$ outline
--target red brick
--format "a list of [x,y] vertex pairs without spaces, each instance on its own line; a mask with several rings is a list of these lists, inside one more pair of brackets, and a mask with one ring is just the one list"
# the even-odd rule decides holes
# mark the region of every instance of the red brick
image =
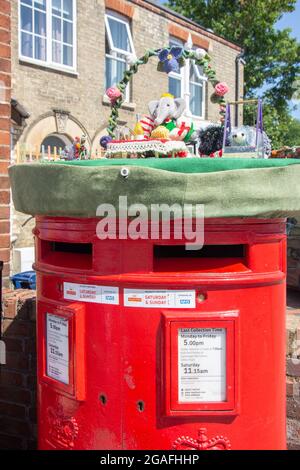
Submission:
[[1,207],[0,205],[0,221],[1,219],[5,219],[9,218],[10,214],[10,210],[9,206],[3,206]]
[[[10,193],[7,189],[7,191],[1,191],[0,189],[0,202],[1,206],[3,204],[9,204],[10,202]],[[0,164],[0,169],[1,167],[1,162]]]
[[[10,145],[10,133],[7,131],[2,131],[0,127],[0,143],[3,145]],[[1,185],[0,187],[1,189]]]
[[10,132],[11,123],[10,125],[10,120],[6,118],[0,118],[0,129],[6,131]]
[[4,319],[2,323],[2,329],[4,334],[4,338],[6,336],[13,337],[17,336],[26,337],[32,337],[35,333],[35,326],[33,322],[31,322],[20,320],[14,320]]
[[116,11],[130,18],[132,18],[134,14],[134,7],[126,2],[122,0],[105,0],[105,7],[112,10]]
[[208,40],[195,34],[192,34],[192,41],[194,46],[202,48],[206,50],[208,50],[210,44]]
[[0,375],[1,385],[6,387],[10,386],[17,387],[22,387],[24,384],[24,376],[19,372],[12,371],[6,369],[6,366],[3,366]]
[[170,35],[175,37],[180,40],[186,42],[188,39],[189,35],[189,31],[186,30],[186,29],[179,26],[173,23],[169,23],[169,33]]
[[294,419],[300,420],[300,400],[298,399],[296,400],[292,397],[288,397],[287,400],[287,417]]
[[4,401],[11,402],[17,404],[19,404],[30,405],[32,400],[31,394],[29,390],[13,387],[3,386],[1,383],[0,390],[0,401]]
[[29,365],[30,361],[29,357],[23,353],[6,351],[6,367],[9,368],[19,371],[24,371],[28,370]]
[[18,418],[21,419],[26,417],[26,408],[23,406],[18,405],[10,403],[0,402],[0,415],[5,416],[10,416],[14,418]]
[[[9,177],[7,176],[0,175],[0,190],[3,189],[8,189],[10,188],[10,184]],[[1,131],[0,133],[1,135]]]
[[4,85],[5,87],[10,88],[11,86],[11,75],[9,74],[5,74],[0,72],[0,83],[2,83],[2,87]]
[[286,382],[286,392],[287,396],[293,396],[294,392],[294,381],[291,379],[287,379]]
[[7,298],[9,299],[4,299],[3,306],[3,314],[5,318],[15,318],[17,314],[17,299],[15,298]]
[[[11,109],[10,104],[0,104],[0,116],[3,117],[9,117],[10,119],[11,113]],[[1,61],[0,63],[0,71],[1,69]],[[0,143],[1,145],[1,141]]]
[[0,0],[0,9],[1,15],[3,14],[10,15],[11,9],[10,4],[10,0]]
[[1,28],[9,30],[11,25],[10,22],[10,16],[6,16],[1,13],[0,14],[0,28]]
[[31,353],[30,358],[29,363],[30,361],[29,370],[33,373],[37,373],[37,360],[36,355],[32,354]]
[[24,352],[27,354],[36,354],[36,340],[35,338],[25,339],[24,350]]
[[2,293],[3,297],[8,296],[9,296],[15,292],[14,289],[5,287],[4,289],[3,287]]
[[0,145],[0,160],[10,160],[11,153],[10,152],[10,147],[8,146],[4,146]]
[[[7,58],[11,58],[11,49],[10,45],[4,44],[5,45],[0,44],[0,57]],[[10,35],[10,31],[8,34]],[[0,35],[1,37],[1,32]],[[2,31],[3,33],[3,30]]]
[[27,421],[14,419],[10,417],[0,417],[0,429],[5,429],[5,432],[11,435],[24,436],[30,433],[30,427],[28,423],[26,422]]
[[5,338],[4,340],[6,347],[6,351],[9,352],[14,352],[23,353],[24,349],[23,339],[19,338]]
[[[9,233],[10,233],[10,221],[0,221],[0,234]],[[3,255],[4,257],[4,251],[2,250],[0,250],[0,259],[4,261],[2,257]]]
[[11,63],[10,59],[5,59],[0,57],[0,69],[2,72],[11,73]]
[[30,407],[29,410],[29,418],[32,423],[36,423],[37,421],[37,411],[36,407]]
[[26,386],[30,389],[36,389],[37,383],[37,375],[35,374],[33,375],[28,375],[26,381]]
[[10,277],[8,276],[2,276],[2,283],[4,287],[5,287],[9,286],[11,281],[10,282]]
[[300,359],[294,358],[287,358],[286,365],[286,371],[287,375],[294,377],[300,377]]
[[8,248],[4,248],[6,249],[0,249],[0,260],[5,261],[3,262],[8,262],[10,259],[10,249]]
[[0,434],[0,446],[1,450],[19,450],[24,449],[24,441],[21,437],[9,436],[8,436],[4,434]]
[[[11,36],[11,32],[6,30],[0,29],[0,43],[3,43],[5,45],[10,44]],[[0,57],[4,57],[6,56],[2,56],[1,51],[1,46],[0,49]]]
[[[4,262],[2,273],[3,278],[3,282],[4,284],[4,279],[8,276],[10,275],[10,264],[6,262],[5,264]],[[1,246],[1,239],[0,241],[0,248]],[[2,248],[4,248],[7,246],[2,246]]]
[[10,235],[8,234],[0,234],[0,248],[10,247]]

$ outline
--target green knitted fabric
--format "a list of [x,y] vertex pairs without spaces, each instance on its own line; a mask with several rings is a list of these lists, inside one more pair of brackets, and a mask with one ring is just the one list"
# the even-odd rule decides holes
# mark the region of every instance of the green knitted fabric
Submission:
[[[204,204],[205,217],[247,217],[268,218],[300,216],[300,160],[271,160],[221,159],[158,159],[82,161],[63,163],[37,163],[11,166],[9,170],[11,180],[13,200],[16,210],[33,215],[40,215],[74,217],[96,217],[97,207],[103,203],[113,204],[118,210],[119,196],[127,196],[129,205],[140,202],[148,207],[152,204]],[[120,174],[121,167],[129,167],[129,175],[126,179]]]

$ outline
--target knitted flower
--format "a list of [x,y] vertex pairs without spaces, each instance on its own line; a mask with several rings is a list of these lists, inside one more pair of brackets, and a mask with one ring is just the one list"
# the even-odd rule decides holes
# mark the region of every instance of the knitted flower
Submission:
[[219,82],[215,87],[215,94],[220,97],[223,97],[227,92],[228,94],[229,89],[228,85],[224,82]]
[[130,66],[134,65],[135,64],[137,60],[137,56],[136,55],[132,53],[128,53],[126,56],[126,63]]
[[204,58],[205,57],[207,53],[204,49],[200,48],[197,48],[195,51],[195,55],[198,60],[200,60]]
[[160,61],[163,65],[163,68],[166,73],[175,72],[179,72],[180,68],[180,63],[179,61],[182,56],[183,52],[183,48],[174,46],[170,49],[166,48],[161,50],[158,56]]
[[121,92],[117,87],[113,86],[114,87],[111,87],[106,90],[106,94],[110,100],[112,104],[119,98],[121,97]]

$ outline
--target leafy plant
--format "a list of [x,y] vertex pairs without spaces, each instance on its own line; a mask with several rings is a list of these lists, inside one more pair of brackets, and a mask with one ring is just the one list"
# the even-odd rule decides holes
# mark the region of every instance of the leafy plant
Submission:
[[[244,51],[245,67],[245,98],[251,98],[261,93],[266,103],[265,109],[266,113],[265,124],[267,133],[273,141],[273,146],[289,145],[290,134],[288,130],[292,120],[289,109],[289,102],[292,98],[297,99],[295,93],[299,93],[300,59],[300,45],[296,38],[292,38],[290,29],[277,30],[276,24],[283,14],[295,11],[296,0],[168,0],[168,6],[197,22],[206,28],[212,29],[215,33],[241,45]],[[248,116],[245,114],[245,124],[252,124],[247,121]]]

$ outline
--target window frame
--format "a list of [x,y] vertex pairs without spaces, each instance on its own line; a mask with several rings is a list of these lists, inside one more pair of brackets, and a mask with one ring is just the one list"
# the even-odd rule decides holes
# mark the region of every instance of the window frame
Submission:
[[[186,103],[186,109],[184,113],[187,117],[191,117],[195,120],[205,120],[206,87],[207,77],[200,74],[200,72],[197,66],[194,61],[189,59],[185,59],[185,66],[181,68],[179,73],[171,72],[169,74],[169,78],[179,79],[180,77],[181,83],[181,93],[180,97],[185,99]],[[194,72],[199,80],[202,81],[202,100],[201,115],[196,115],[192,114],[190,107],[191,89],[191,83],[195,86],[200,86],[200,83],[194,82],[190,80],[190,71],[192,66],[194,68]],[[174,37],[170,36],[169,40],[170,46],[175,45],[182,47],[184,47],[184,42]]]
[[[189,78],[189,110],[193,118],[197,119],[201,119],[204,120],[205,118],[205,113],[206,87],[205,85],[207,81],[207,77],[201,75],[198,67],[194,62],[194,61],[189,60],[190,63],[189,68],[193,67],[195,75],[196,75],[198,79],[201,83],[191,80],[190,75]],[[202,98],[201,115],[196,115],[192,114],[191,107],[190,108],[191,89],[191,85],[201,87],[202,89]],[[190,73],[190,68],[189,71]]]
[[[121,15],[111,10],[106,10],[104,18],[105,22],[105,38],[107,41],[110,51],[107,53],[105,49],[105,62],[107,58],[112,59],[114,61],[125,63],[125,67],[128,71],[129,67],[126,61],[126,55],[131,54],[135,54],[132,33],[130,26],[130,20],[124,16]],[[109,18],[122,24],[125,25],[131,51],[127,51],[118,48],[114,46],[112,35],[109,22]],[[128,84],[126,88],[125,95],[125,102],[130,102],[131,97],[130,88],[130,84]],[[106,65],[106,61],[105,64],[105,84],[106,82],[106,72],[107,74]],[[125,57],[123,58],[117,57],[119,53]]]
[[[73,28],[73,41],[72,45],[73,53],[73,65],[71,66],[57,63],[53,61],[53,54],[52,47],[53,43],[52,30],[52,0],[46,2],[46,11],[44,12],[46,15],[46,60],[42,60],[26,56],[22,54],[22,32],[27,32],[21,29],[21,7],[22,5],[34,10],[34,0],[32,0],[32,6],[29,5],[23,2],[23,0],[18,0],[18,37],[19,45],[18,43],[19,59],[20,61],[52,69],[70,73],[77,74],[77,0],[73,0],[73,18],[72,22]],[[33,38],[33,42],[36,36],[41,37],[33,32],[31,34]],[[63,40],[59,43],[64,44]],[[34,29],[34,22],[33,24],[33,31]]]
[[[169,78],[174,78],[172,79],[180,80],[180,97],[184,99],[184,92],[185,88],[184,83],[184,66],[182,69],[181,67],[179,72],[170,72],[168,75]],[[183,42],[178,39],[174,37],[170,36],[169,41],[169,46],[171,47],[175,46],[184,47],[184,46]]]

